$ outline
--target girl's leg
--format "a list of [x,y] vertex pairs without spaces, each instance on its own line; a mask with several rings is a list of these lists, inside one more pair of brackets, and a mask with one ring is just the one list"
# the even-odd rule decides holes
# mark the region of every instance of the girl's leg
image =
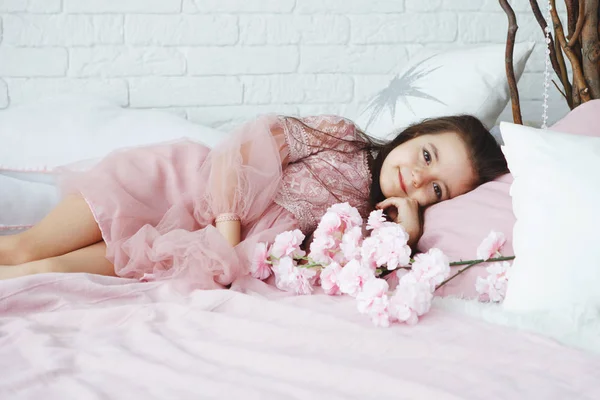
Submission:
[[33,227],[19,234],[0,237],[0,265],[15,265],[62,255],[98,242],[102,239],[100,230],[86,201],[80,196],[73,195],[66,198],[41,221]]
[[115,276],[114,267],[105,257],[106,251],[106,244],[102,241],[95,244],[59,256],[33,261],[19,265],[6,266],[0,269],[0,279],[7,279],[34,274],[42,273],[61,272],[80,272],[111,276]]

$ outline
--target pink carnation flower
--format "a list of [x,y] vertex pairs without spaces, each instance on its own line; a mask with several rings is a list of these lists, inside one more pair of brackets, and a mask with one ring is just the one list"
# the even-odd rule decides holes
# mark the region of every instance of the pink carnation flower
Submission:
[[301,268],[297,267],[291,257],[283,257],[272,268],[276,279],[276,287],[282,290],[299,294],[310,294],[313,290],[311,280],[315,277],[316,273],[315,269]]
[[353,297],[356,297],[362,288],[365,282],[374,278],[374,272],[369,268],[364,266],[357,260],[353,260],[344,266],[338,276],[338,285],[342,293],[347,294]]
[[389,270],[393,270],[401,266],[407,266],[410,262],[411,248],[407,245],[408,239],[408,235],[401,225],[394,223],[384,223],[382,227],[375,231],[373,234],[379,241],[375,253],[375,262],[378,267],[385,265]]
[[292,275],[290,279],[289,286],[289,291],[293,292],[300,295],[307,295],[312,293],[313,289],[314,278],[315,278],[318,272],[314,269],[304,268],[298,267],[294,267]]
[[266,243],[257,243],[251,262],[250,270],[252,277],[262,280],[266,279],[272,274],[271,266],[268,262],[269,257],[268,252],[269,254],[268,248]]
[[361,248],[361,253],[362,263],[370,268],[374,271],[378,266],[376,260],[376,254],[380,241],[377,237],[371,236],[364,239]]
[[306,253],[299,248],[304,240],[305,236],[299,229],[294,229],[296,230],[284,232],[276,236],[274,243],[271,248],[271,254],[273,257],[280,258],[289,256],[293,258],[298,257],[303,257]]
[[336,240],[330,236],[325,234],[318,235],[320,236],[315,236],[310,246],[310,250],[309,257],[316,262],[323,265],[327,265],[331,263],[337,252],[336,248],[337,244]]
[[367,226],[366,229],[369,230],[374,230],[378,229],[382,227],[384,222],[386,222],[386,218],[383,215],[384,210],[376,210],[371,212],[368,218]]
[[338,264],[334,262],[334,263],[329,264],[326,268],[322,269],[320,276],[321,286],[326,294],[331,295],[340,295],[341,293],[338,283],[339,281],[339,275],[342,271],[342,267]]
[[272,270],[275,276],[275,283],[277,288],[287,291],[288,287],[288,283],[291,279],[291,275],[295,266],[294,260],[290,257],[283,257],[276,262],[272,267]]
[[343,222],[339,215],[336,213],[328,211],[324,214],[319,223],[315,232],[315,237],[322,235],[333,235],[337,233],[340,234],[343,229]]
[[431,306],[431,302],[433,297],[429,284],[418,280],[412,273],[408,273],[401,278],[394,295],[390,298],[389,311],[392,319],[412,325],[418,323],[418,317],[428,312]]
[[417,280],[427,283],[430,287],[431,292],[435,291],[437,285],[444,281],[450,274],[451,271],[448,258],[442,251],[436,248],[432,248],[426,253],[417,254],[414,259],[411,270]]
[[357,308],[360,313],[369,315],[376,326],[388,327],[390,323],[388,308],[389,300],[387,294],[388,288],[388,283],[383,279],[373,278],[364,283],[362,290],[357,294]]
[[326,212],[332,212],[337,214],[345,226],[344,228],[345,230],[350,229],[357,226],[362,226],[363,220],[358,211],[355,207],[350,206],[350,204],[346,202],[332,205]]
[[393,270],[401,266],[407,266],[410,261],[411,250],[407,243],[408,239],[408,235],[402,226],[398,224],[389,222],[384,222],[378,229],[374,230],[370,237],[366,238],[363,242],[361,250],[361,255],[363,263],[374,270],[379,267],[386,265],[387,269]]
[[389,327],[391,320],[390,315],[388,310],[389,306],[389,300],[388,296],[384,296],[373,299],[373,301],[369,315],[371,318],[372,322],[375,326],[384,327]]
[[477,258],[480,259],[487,260],[494,257],[501,256],[500,251],[502,247],[505,243],[506,239],[503,233],[499,232],[492,231],[488,235],[481,243],[477,250]]
[[507,288],[511,264],[506,261],[502,262],[495,262],[485,269],[489,274],[486,278],[478,277],[477,278],[475,287],[480,296],[480,300],[484,301],[487,300],[494,302],[502,302],[505,296]]
[[344,262],[347,262],[353,259],[359,259],[361,253],[362,235],[362,231],[361,227],[357,226],[347,231],[343,236],[340,246],[342,253]]

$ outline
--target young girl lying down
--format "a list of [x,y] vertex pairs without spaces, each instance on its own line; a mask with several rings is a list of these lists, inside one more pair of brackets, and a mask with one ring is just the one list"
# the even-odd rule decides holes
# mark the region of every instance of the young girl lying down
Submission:
[[17,235],[0,237],[0,275],[2,279],[47,272],[84,272],[145,280],[181,279],[195,288],[223,288],[247,272],[257,242],[272,242],[278,233],[299,228],[308,238],[329,206],[346,201],[358,209],[365,218],[373,208],[384,209],[392,220],[402,225],[410,235],[409,245],[414,246],[421,233],[421,210],[430,205],[456,197],[507,172],[507,165],[499,146],[479,120],[470,116],[455,116],[427,120],[407,128],[388,143],[381,143],[364,134],[349,120],[334,116],[305,117],[263,116],[240,127],[233,136],[214,149],[187,140],[114,152],[87,172],[64,170],[61,175],[65,196],[62,202],[37,225]]

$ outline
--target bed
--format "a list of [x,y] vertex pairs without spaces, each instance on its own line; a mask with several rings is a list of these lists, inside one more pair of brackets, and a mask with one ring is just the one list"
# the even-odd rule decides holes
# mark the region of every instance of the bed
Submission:
[[600,357],[593,353],[565,346],[543,336],[493,324],[451,310],[448,303],[440,302],[416,326],[398,325],[385,329],[375,327],[355,311],[354,299],[316,294],[312,296],[290,296],[252,278],[242,278],[229,290],[184,292],[170,283],[141,283],[123,279],[81,274],[47,274],[6,281],[0,287],[0,399],[166,399],[234,398],[257,399],[483,399],[597,399],[600,395]]
[[[356,310],[355,300],[346,296],[292,296],[249,276],[238,280],[230,290],[188,292],[170,282],[152,283],[83,274],[47,274],[2,281],[0,288],[0,399],[196,399],[201,398],[322,399],[599,399],[600,391],[600,317],[578,327],[556,323],[555,315],[508,313],[498,304],[487,304],[450,297],[435,299],[432,310],[414,326],[395,324],[389,328],[378,328]],[[571,113],[560,128],[568,132],[576,121],[584,134],[597,118],[600,100]],[[0,177],[43,186],[41,170],[21,178],[6,170]],[[26,187],[21,195],[11,191],[14,210],[22,210],[21,218],[34,215],[23,209],[23,200],[32,196]],[[143,129],[149,114],[133,117],[128,114],[121,124]],[[486,214],[502,194],[509,201],[509,184],[492,194],[497,199],[477,213]],[[194,125],[184,126],[191,133],[203,138],[208,134]],[[478,232],[464,251],[470,253],[482,237]],[[460,243],[451,239],[449,244],[431,243],[448,251]],[[477,196],[462,208],[473,214]],[[41,213],[51,205],[36,203],[31,206]],[[39,157],[58,157],[41,151]],[[453,205],[446,213],[457,215]],[[464,231],[459,235],[465,245]]]
[[[310,296],[293,296],[248,276],[235,281],[230,290],[186,291],[172,282],[144,282],[85,274],[44,274],[0,282],[0,399],[207,399],[456,399],[600,399],[600,317],[575,329],[544,314],[511,314],[498,305],[450,297],[434,299],[433,308],[414,326],[397,324],[381,329],[357,312],[355,300],[347,296],[327,296],[318,291]],[[0,198],[0,235],[22,231],[38,221],[58,201],[54,189],[48,187],[48,168],[102,155],[114,149],[140,143],[140,137],[149,142],[188,136],[214,145],[224,138],[221,132],[146,111],[114,110],[114,105],[70,99],[67,104],[51,103],[4,112],[0,121],[7,135],[0,151],[0,186],[13,188]],[[457,94],[482,114],[477,116],[493,124],[508,100],[508,89],[494,88],[491,100]],[[504,71],[504,46],[475,51],[468,65],[499,77]],[[515,52],[516,75],[521,75],[533,44],[523,44]],[[486,95],[488,79],[482,76],[478,86],[462,84],[460,79],[449,80],[445,74],[437,78]],[[392,84],[373,97],[372,104],[379,105],[394,88]],[[466,58],[463,52],[447,54],[449,67]],[[401,103],[401,92],[392,101]],[[8,137],[17,130],[20,137]],[[585,122],[585,133],[592,123]],[[391,131],[386,125],[380,132]]]

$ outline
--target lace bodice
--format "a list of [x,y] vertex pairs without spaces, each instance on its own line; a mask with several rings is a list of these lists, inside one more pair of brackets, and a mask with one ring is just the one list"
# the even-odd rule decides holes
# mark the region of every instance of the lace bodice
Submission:
[[336,116],[319,116],[315,117],[298,118],[280,117],[288,150],[287,159],[288,163],[283,170],[282,183],[274,201],[289,211],[296,217],[303,232],[308,235],[314,231],[321,217],[331,205],[341,202],[347,202],[358,209],[365,218],[369,211],[368,197],[371,180],[367,157],[369,151],[360,149],[360,144],[365,143],[357,134],[356,126],[349,120]]

